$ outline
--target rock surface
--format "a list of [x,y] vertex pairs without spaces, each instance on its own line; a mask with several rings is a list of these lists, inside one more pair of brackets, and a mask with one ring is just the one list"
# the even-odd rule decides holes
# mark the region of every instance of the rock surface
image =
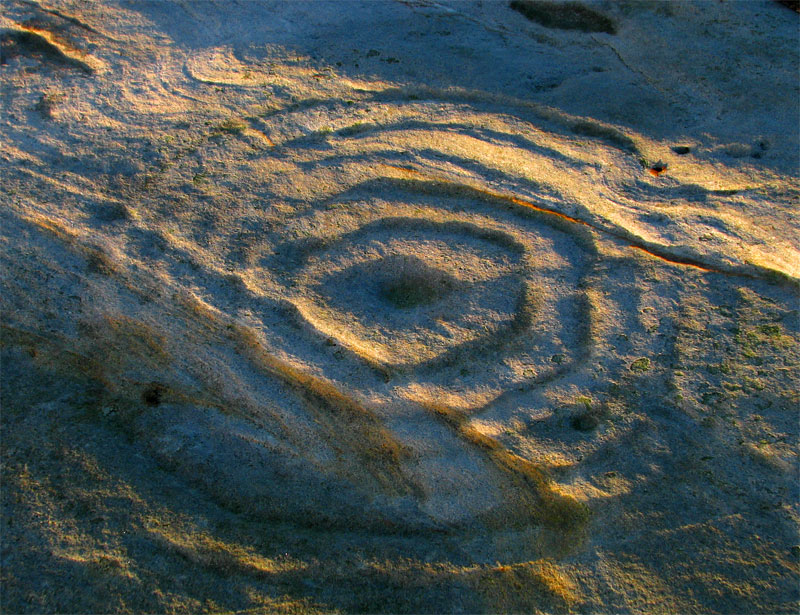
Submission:
[[777,2],[442,2],[415,0],[367,2],[41,2],[9,0],[0,16],[2,113],[0,117],[0,308],[2,312],[2,601],[7,612],[400,612],[795,613],[798,606],[798,422],[800,347],[798,15]]

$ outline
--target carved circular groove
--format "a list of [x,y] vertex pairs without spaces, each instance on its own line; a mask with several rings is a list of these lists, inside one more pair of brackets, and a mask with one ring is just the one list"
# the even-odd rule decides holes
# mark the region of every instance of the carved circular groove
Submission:
[[[514,322],[523,285],[520,275],[521,254],[482,236],[480,228],[464,225],[456,228],[409,218],[404,220],[379,221],[338,238],[328,246],[310,255],[295,278],[301,291],[292,300],[304,318],[323,334],[375,362],[394,368],[408,368],[431,360],[455,348],[502,331]],[[506,238],[513,247],[513,238]]]
[[[386,371],[412,374],[416,385],[427,383],[462,391],[489,386],[500,395],[510,389],[528,386],[566,370],[581,353],[585,343],[586,303],[578,286],[590,256],[570,233],[553,227],[541,216],[523,218],[478,194],[449,194],[436,187],[408,184],[382,187],[382,201],[373,198],[378,187],[371,183],[356,190],[359,196],[372,197],[372,210],[367,221],[343,232],[329,234],[341,221],[335,206],[324,214],[317,212],[313,221],[319,236],[298,241],[284,249],[289,299],[302,321],[319,339],[331,340],[357,360]],[[424,215],[397,215],[421,210]]]

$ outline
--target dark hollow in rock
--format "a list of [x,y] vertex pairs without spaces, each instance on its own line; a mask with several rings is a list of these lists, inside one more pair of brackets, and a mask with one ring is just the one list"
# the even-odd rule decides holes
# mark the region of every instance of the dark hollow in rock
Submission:
[[572,418],[571,425],[575,430],[587,432],[594,430],[599,424],[599,420],[595,413],[591,412],[585,412]]
[[164,390],[163,386],[157,383],[152,383],[142,392],[142,400],[147,406],[155,407],[161,404]]
[[568,2],[560,3],[549,0],[513,0],[509,6],[530,20],[549,28],[569,30],[579,30],[583,32],[601,32],[611,34],[616,34],[616,27],[613,21],[608,17],[578,2]]
[[97,207],[95,211],[95,217],[102,222],[113,222],[131,219],[131,214],[129,209],[124,204],[118,203],[114,203],[110,204],[104,204]]
[[770,150],[770,142],[764,139],[761,139],[754,144],[752,150],[751,157],[756,159],[760,159],[766,151]]
[[386,275],[381,284],[380,293],[382,298],[396,308],[407,309],[430,304],[446,296],[456,285],[456,281],[446,273],[430,266],[417,257],[409,256],[385,259],[381,266],[386,270]]
[[676,145],[678,146],[672,146],[672,151],[679,155],[685,155],[689,153],[691,151],[689,146]]

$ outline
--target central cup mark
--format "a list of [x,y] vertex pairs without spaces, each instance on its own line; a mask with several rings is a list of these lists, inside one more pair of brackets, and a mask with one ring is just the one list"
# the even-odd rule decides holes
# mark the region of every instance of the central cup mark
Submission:
[[384,271],[384,275],[380,285],[380,296],[385,302],[398,309],[409,309],[432,304],[448,295],[456,286],[456,280],[447,273],[429,265],[419,258],[414,256],[405,255],[383,259],[381,267]]

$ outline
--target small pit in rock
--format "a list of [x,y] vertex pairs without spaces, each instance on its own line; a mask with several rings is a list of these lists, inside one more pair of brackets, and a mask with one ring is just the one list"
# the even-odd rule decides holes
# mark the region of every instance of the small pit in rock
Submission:
[[610,18],[579,2],[574,1],[564,2],[555,2],[551,0],[514,0],[508,5],[514,10],[522,14],[528,19],[548,28],[567,30],[579,30],[583,32],[601,32],[611,34],[616,34],[616,26]]
[[443,298],[455,288],[457,282],[451,276],[444,272],[428,265],[419,258],[407,256],[398,258],[385,259],[381,265],[386,274],[381,284],[380,291],[381,298],[398,309],[408,309],[433,303]]
[[159,406],[162,402],[163,390],[163,386],[157,383],[152,383],[142,392],[142,401],[147,405],[153,407]]
[[599,420],[595,413],[587,411],[572,418],[571,425],[575,430],[585,432],[594,430],[599,424]]

